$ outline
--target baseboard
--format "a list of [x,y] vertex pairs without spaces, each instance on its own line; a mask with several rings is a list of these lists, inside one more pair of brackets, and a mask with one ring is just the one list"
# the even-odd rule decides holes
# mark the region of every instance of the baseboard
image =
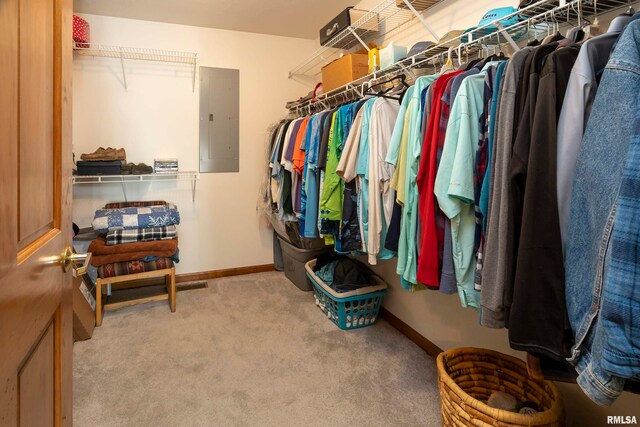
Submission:
[[274,264],[266,264],[260,265],[225,269],[176,275],[176,283],[207,280],[242,275],[275,271]]
[[381,307],[380,316],[401,333],[421,348],[428,354],[435,358],[444,351],[442,349],[422,335],[396,316],[383,307]]

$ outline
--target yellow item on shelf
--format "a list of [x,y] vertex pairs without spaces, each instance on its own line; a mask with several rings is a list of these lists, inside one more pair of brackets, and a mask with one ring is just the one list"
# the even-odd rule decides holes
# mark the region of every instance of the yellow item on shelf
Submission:
[[368,73],[370,74],[380,69],[380,55],[379,50],[377,47],[369,50],[368,55]]

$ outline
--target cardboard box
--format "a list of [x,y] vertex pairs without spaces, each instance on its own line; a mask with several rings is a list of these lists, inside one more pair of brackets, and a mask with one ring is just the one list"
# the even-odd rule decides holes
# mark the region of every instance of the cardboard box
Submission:
[[368,73],[368,55],[364,54],[348,54],[334,61],[322,68],[322,72],[323,92],[326,93],[334,89],[367,75]]
[[81,278],[73,278],[73,331],[74,341],[86,340],[91,338],[95,327],[95,299]]

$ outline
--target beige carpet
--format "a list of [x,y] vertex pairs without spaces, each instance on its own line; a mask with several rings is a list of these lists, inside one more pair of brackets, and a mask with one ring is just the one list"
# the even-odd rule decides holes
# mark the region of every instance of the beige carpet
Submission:
[[383,320],[373,326],[353,331],[342,331],[330,322],[315,305],[312,294],[300,291],[280,273],[273,272],[209,281],[209,288],[178,292],[177,312],[171,314],[166,302],[152,303],[107,313],[102,327],[96,328],[93,339],[74,344],[74,425],[79,426],[355,426],[437,426],[441,424],[434,360]]

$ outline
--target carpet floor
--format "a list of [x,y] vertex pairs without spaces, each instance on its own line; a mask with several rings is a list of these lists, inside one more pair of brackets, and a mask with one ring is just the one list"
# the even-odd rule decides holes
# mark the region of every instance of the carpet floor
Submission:
[[92,339],[74,344],[74,425],[79,426],[320,426],[441,426],[435,361],[382,319],[374,326],[352,331],[341,331],[315,306],[313,294],[300,291],[280,273],[273,272],[211,280],[208,288],[178,292],[177,311],[171,314],[166,302],[151,303],[106,313],[102,327],[96,328]]

